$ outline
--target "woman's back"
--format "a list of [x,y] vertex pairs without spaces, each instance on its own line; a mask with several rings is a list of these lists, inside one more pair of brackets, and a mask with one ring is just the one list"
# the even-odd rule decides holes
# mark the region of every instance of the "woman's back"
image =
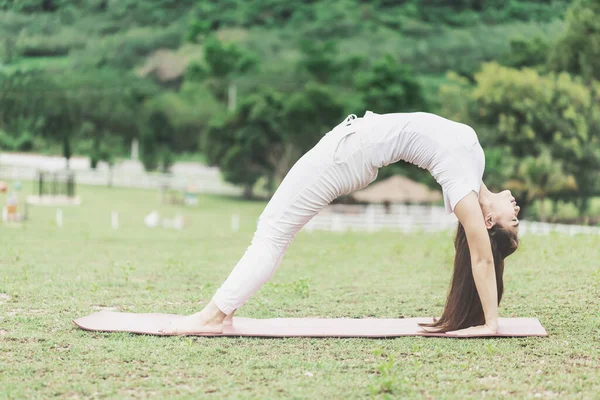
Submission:
[[478,194],[485,166],[485,157],[474,130],[467,125],[449,120],[433,114],[419,112],[413,113],[376,114],[368,111],[362,119],[361,138],[366,155],[373,167],[379,168],[402,160],[416,165],[429,171],[442,188],[447,211],[452,212],[456,203],[472,190]]

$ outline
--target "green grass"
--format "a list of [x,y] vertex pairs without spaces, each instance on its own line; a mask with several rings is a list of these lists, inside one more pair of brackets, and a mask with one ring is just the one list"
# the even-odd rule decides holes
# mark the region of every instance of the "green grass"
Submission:
[[[385,340],[359,339],[284,339],[159,337],[85,332],[76,328],[70,321],[105,307],[134,312],[192,313],[206,304],[249,244],[256,218],[265,204],[211,196],[202,197],[197,209],[160,205],[157,191],[78,187],[84,205],[64,210],[64,228],[58,229],[54,222],[55,208],[31,208],[31,220],[19,228],[0,224],[0,398],[46,398],[50,397],[137,398],[362,398],[367,397],[430,398],[531,397],[594,398],[600,393],[600,312],[600,253],[597,236],[524,236],[521,250],[507,260],[505,278],[507,290],[500,311],[504,317],[538,317],[551,335],[545,338],[477,339],[456,340],[414,337]],[[300,232],[275,276],[238,314],[249,317],[413,317],[439,314],[451,273],[452,241],[450,234],[348,233]],[[189,221],[184,231],[145,228],[141,218],[154,208],[169,216],[181,211]],[[122,228],[114,232],[110,226],[110,211],[119,210]],[[241,214],[241,232],[231,233],[230,214]]]

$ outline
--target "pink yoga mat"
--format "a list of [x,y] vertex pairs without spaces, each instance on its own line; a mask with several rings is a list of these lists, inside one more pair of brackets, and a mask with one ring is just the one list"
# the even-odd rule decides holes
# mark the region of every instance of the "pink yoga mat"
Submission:
[[[223,334],[200,334],[196,336],[243,336],[266,337],[353,337],[386,338],[405,336],[424,336],[457,337],[453,335],[421,332],[418,322],[430,322],[431,318],[382,319],[367,318],[361,319],[338,318],[334,319],[314,318],[288,318],[258,319],[234,317],[232,326],[225,326]],[[108,332],[126,332],[140,334],[163,335],[158,331],[174,319],[182,318],[184,316],[168,314],[147,314],[125,313],[101,311],[73,321],[76,325],[85,330]],[[498,334],[481,336],[515,337],[530,336],[547,336],[548,334],[537,318],[500,318]]]

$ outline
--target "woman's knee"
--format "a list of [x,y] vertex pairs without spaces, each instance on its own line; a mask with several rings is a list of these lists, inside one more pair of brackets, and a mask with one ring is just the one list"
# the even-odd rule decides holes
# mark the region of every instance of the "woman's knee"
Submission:
[[291,240],[290,236],[273,227],[268,226],[266,223],[262,226],[259,222],[259,226],[252,240],[252,244],[262,247],[271,254],[276,257],[286,250]]

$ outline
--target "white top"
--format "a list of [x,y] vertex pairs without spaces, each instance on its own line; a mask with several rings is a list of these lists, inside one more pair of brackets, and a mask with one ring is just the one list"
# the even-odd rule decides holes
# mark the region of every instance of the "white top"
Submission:
[[457,203],[472,191],[479,193],[485,166],[485,156],[474,130],[467,125],[449,120],[433,114],[421,113],[376,114],[368,111],[363,118],[368,128],[365,137],[365,149],[374,167],[379,168],[403,160],[428,170],[441,186],[443,194],[446,211],[452,213]]

